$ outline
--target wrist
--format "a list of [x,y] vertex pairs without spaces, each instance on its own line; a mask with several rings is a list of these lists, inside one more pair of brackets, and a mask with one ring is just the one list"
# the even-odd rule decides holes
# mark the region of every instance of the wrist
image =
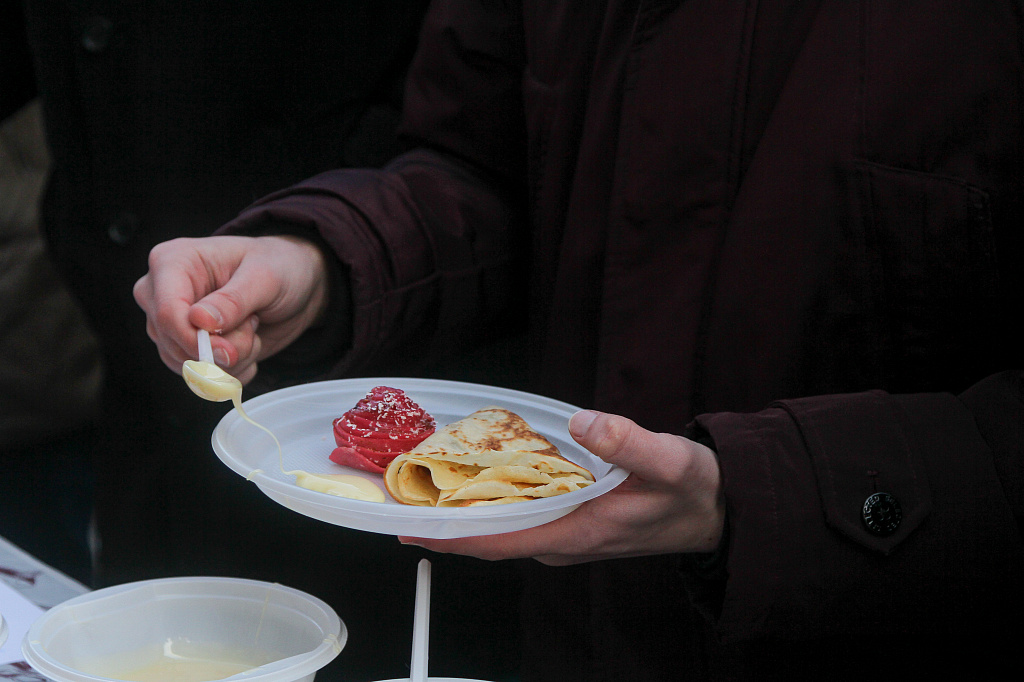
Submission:
[[699,442],[694,442],[693,445],[696,450],[694,458],[698,465],[700,480],[704,481],[702,510],[701,533],[695,540],[693,551],[700,554],[710,554],[716,552],[723,541],[726,517],[726,509],[720,468],[717,456],[713,449]]

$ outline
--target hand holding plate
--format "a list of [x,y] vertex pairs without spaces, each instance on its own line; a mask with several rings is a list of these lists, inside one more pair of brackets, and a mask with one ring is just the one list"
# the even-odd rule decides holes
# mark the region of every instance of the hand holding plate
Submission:
[[434,551],[468,555],[491,560],[532,557],[551,565],[566,565],[604,559],[667,553],[709,552],[716,548],[723,532],[725,514],[718,463],[713,451],[698,443],[675,435],[649,432],[624,417],[585,410],[573,416],[569,428],[574,439],[597,456],[632,472],[625,482],[609,492],[587,502],[569,514],[542,526],[504,534],[446,540],[401,538],[404,543],[418,545]]

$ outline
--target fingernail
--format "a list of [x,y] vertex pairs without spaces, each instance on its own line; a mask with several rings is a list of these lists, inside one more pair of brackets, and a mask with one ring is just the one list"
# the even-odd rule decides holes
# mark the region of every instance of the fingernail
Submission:
[[214,320],[219,329],[223,324],[223,319],[219,311],[201,303],[198,303],[197,306],[208,312],[208,313]]
[[575,413],[570,419],[568,427],[570,434],[577,438],[584,436],[592,423],[597,418],[598,413],[592,410],[582,410]]
[[230,361],[230,359],[226,351],[222,348],[218,348],[214,350],[214,354],[215,362],[222,367],[227,367]]

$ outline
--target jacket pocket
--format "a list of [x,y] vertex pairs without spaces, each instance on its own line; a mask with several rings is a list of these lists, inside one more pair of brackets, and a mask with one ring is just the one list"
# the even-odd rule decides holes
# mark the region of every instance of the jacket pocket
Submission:
[[863,293],[869,314],[866,324],[874,330],[864,338],[875,338],[879,378],[889,390],[936,390],[969,385],[981,369],[968,366],[984,354],[985,338],[998,330],[998,275],[988,193],[961,180],[861,161],[855,165],[855,173],[860,219],[853,249],[860,252],[864,272],[858,273],[867,283]]

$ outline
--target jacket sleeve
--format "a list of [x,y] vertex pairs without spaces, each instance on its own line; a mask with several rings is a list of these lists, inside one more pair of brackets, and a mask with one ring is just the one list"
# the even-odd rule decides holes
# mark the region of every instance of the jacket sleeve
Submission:
[[473,345],[518,318],[525,270],[520,261],[526,249],[524,161],[525,127],[521,116],[508,113],[522,111],[520,85],[522,67],[518,20],[505,3],[436,3],[426,18],[408,80],[401,133],[410,150],[381,169],[339,170],[326,173],[258,201],[222,230],[231,233],[282,231],[311,233],[335,254],[351,301],[337,301],[336,311],[351,305],[351,345],[335,367],[335,373],[356,371],[370,361],[396,354],[445,354]]
[[700,416],[695,425],[713,440],[721,462],[729,520],[724,596],[715,610],[718,630],[725,641],[734,642],[780,638],[917,633],[952,634],[983,617],[986,628],[1019,627],[1024,561],[1019,523],[1024,516],[1024,373],[1010,371],[984,380],[959,397],[951,394],[892,395],[879,391],[781,401],[756,414],[719,413]]

